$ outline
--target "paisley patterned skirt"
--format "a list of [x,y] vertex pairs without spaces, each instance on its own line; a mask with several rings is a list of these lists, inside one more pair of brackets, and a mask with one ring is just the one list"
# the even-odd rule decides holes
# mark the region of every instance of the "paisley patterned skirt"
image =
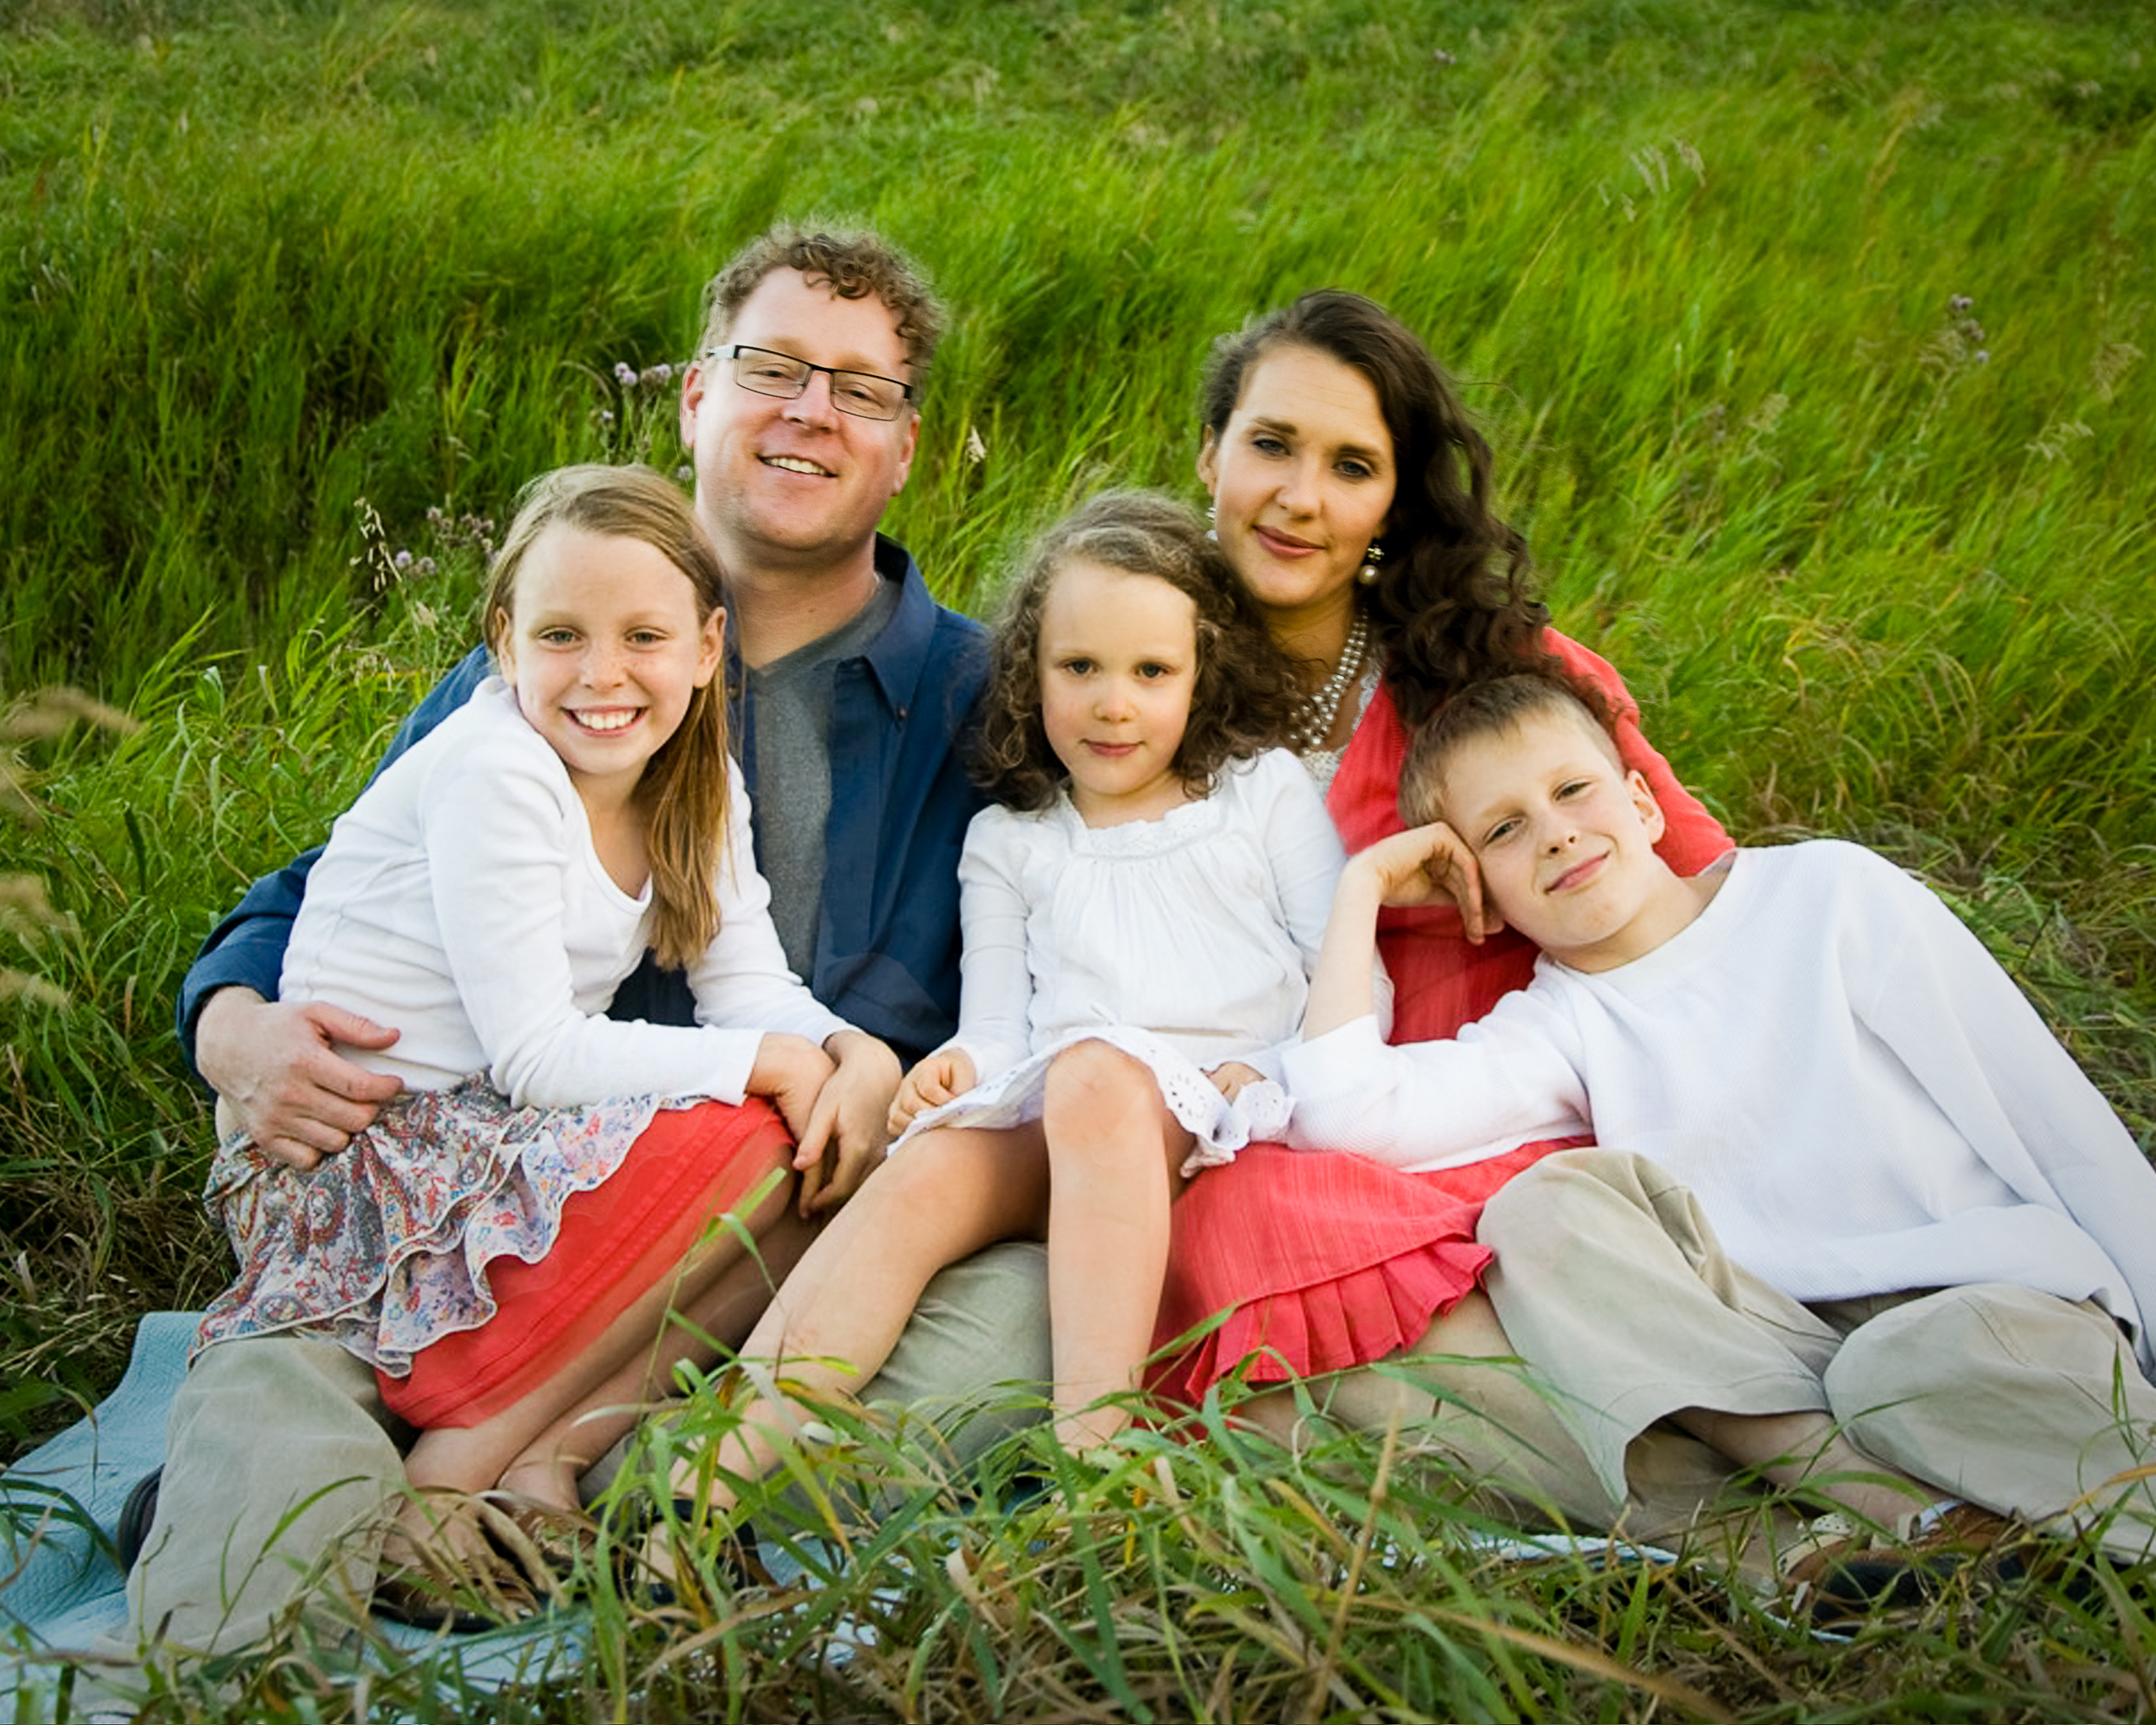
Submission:
[[305,1173],[273,1162],[242,1138],[219,1147],[205,1200],[231,1239],[241,1267],[236,1281],[207,1310],[194,1345],[302,1329],[335,1341],[376,1367],[392,1407],[418,1425],[475,1424],[546,1379],[680,1260],[702,1229],[783,1163],[789,1138],[769,1106],[636,1096],[570,1108],[516,1108],[478,1077],[446,1091],[407,1092],[343,1151]]

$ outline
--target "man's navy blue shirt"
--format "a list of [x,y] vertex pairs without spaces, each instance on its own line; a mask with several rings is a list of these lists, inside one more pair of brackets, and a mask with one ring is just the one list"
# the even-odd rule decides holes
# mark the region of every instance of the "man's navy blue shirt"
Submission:
[[[907,1066],[956,1031],[960,966],[957,865],[967,825],[983,800],[968,778],[964,761],[986,673],[985,632],[978,623],[936,604],[909,553],[880,535],[874,556],[879,577],[901,583],[892,618],[863,655],[834,665],[824,891],[810,991],[848,1022],[890,1043]],[[177,1033],[192,1065],[197,1017],[211,992],[234,984],[275,998],[285,950],[319,846],[255,883],[207,939],[182,984]],[[613,1018],[680,1024],[693,1022],[693,1004],[682,972],[660,970],[648,957],[620,988],[608,1011]],[[470,698],[491,667],[482,647],[451,670],[398,728],[377,773]],[[730,641],[728,655],[734,747],[757,798],[753,711]]]

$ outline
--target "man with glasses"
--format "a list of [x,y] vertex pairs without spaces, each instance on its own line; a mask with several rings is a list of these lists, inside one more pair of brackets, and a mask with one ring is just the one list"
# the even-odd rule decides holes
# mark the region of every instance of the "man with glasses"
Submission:
[[[957,864],[967,823],[979,804],[959,755],[986,669],[981,627],[934,603],[911,557],[876,529],[917,448],[919,392],[941,332],[941,309],[909,264],[879,238],[781,230],[755,240],[710,284],[706,331],[683,384],[680,421],[693,459],[697,510],[728,571],[731,678],[741,692],[733,738],[754,798],[756,844],[788,958],[825,1004],[886,1045],[888,1083],[839,1120],[834,1154],[807,1183],[821,1204],[844,1194],[816,1189],[838,1168],[856,1178],[883,1151],[885,1113],[902,1070],[955,1030],[959,958]],[[371,1369],[331,1343],[287,1333],[223,1343],[199,1357],[175,1401],[166,1472],[130,1584],[129,1651],[154,1631],[187,1651],[235,1649],[261,1639],[325,1553],[340,1566],[336,1591],[364,1596],[372,1564],[362,1542],[344,1539],[403,1479]],[[341,1149],[398,1087],[345,1059],[340,1047],[382,1048],[396,1033],[330,1008],[275,1000],[284,947],[315,852],[256,884],[209,938],[182,986],[179,1034],[228,1121],[269,1154],[304,1168]],[[867,1399],[962,1401],[1001,1379],[1047,1379],[1044,1273],[1035,1246],[1000,1246],[941,1278]],[[614,1016],[690,1023],[686,982],[647,963],[616,995]],[[392,758],[465,701],[488,671],[481,648],[433,691],[393,741]]]

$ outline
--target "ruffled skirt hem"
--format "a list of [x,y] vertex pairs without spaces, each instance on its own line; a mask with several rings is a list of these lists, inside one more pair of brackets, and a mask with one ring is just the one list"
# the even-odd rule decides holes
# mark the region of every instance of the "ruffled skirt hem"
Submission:
[[1196,1404],[1215,1384],[1240,1368],[1251,1382],[1277,1382],[1368,1365],[1417,1343],[1431,1323],[1476,1286],[1492,1255],[1474,1239],[1483,1204],[1505,1179],[1563,1143],[1532,1145],[1464,1168],[1412,1174],[1353,1154],[1293,1151],[1275,1143],[1251,1143],[1232,1164],[1196,1178],[1174,1204],[1169,1265],[1153,1341],[1158,1361],[1147,1377],[1153,1393],[1183,1404]]
[[[608,1184],[663,1111],[692,1110],[725,1124],[718,1134],[703,1133],[704,1175],[673,1186],[674,1225],[701,1226],[712,1182],[709,1173],[745,1144],[784,1128],[764,1104],[744,1106],[642,1096],[567,1109],[516,1108],[476,1077],[447,1091],[413,1092],[397,1099],[341,1153],[305,1173],[274,1163],[244,1141],[222,1147],[213,1164],[208,1202],[230,1235],[241,1266],[234,1285],[211,1303],[197,1334],[196,1349],[238,1337],[305,1328],[333,1339],[393,1381],[409,1375],[414,1358],[443,1338],[487,1327],[498,1316],[497,1273],[547,1264],[564,1230],[564,1213]],[[601,1297],[613,1279],[588,1262],[580,1275],[567,1262],[555,1266],[549,1298],[558,1304],[567,1286]],[[645,1241],[622,1235],[610,1250],[641,1259]],[[643,1226],[660,1223],[645,1201]],[[556,1367],[566,1357],[549,1346]]]

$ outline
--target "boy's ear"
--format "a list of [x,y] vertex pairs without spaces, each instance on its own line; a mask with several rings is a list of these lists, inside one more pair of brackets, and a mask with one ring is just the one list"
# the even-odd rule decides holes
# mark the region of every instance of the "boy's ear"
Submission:
[[1628,772],[1626,782],[1628,789],[1651,842],[1658,843],[1666,829],[1666,819],[1642,773],[1636,769]]

